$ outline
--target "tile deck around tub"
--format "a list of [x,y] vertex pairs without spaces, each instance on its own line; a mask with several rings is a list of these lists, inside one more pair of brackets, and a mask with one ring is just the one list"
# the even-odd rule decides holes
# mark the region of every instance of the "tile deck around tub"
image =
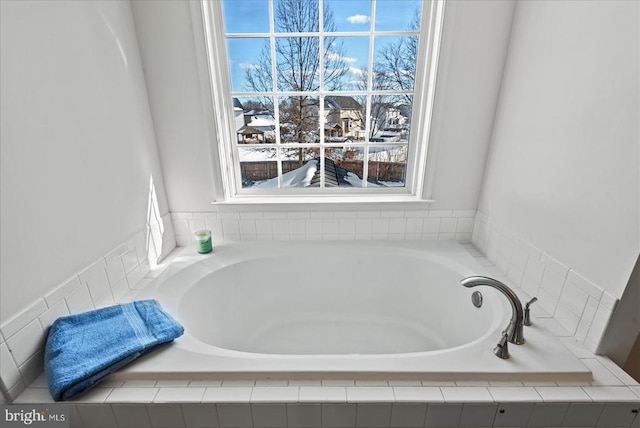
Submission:
[[[337,386],[330,381],[324,385],[301,381],[247,381],[224,386],[225,381],[203,383],[195,380],[186,386],[168,384],[164,381],[146,381],[144,385],[128,382],[112,386],[107,382],[77,399],[66,402],[72,419],[72,427],[102,427],[106,417],[129,421],[137,420],[141,426],[159,427],[234,426],[322,427],[327,426],[360,427],[355,421],[367,420],[379,427],[450,426],[531,426],[533,422],[548,426],[637,427],[640,422],[640,385],[593,386],[589,384],[581,386],[525,386],[519,382],[503,382],[501,386],[467,386],[464,381],[459,386],[444,382],[447,386],[433,386],[434,381],[422,386],[394,386],[397,381],[387,381],[385,386]],[[53,403],[42,375],[16,399],[15,404],[40,404]],[[277,414],[281,425],[270,425],[269,420]],[[450,418],[458,422],[454,425],[440,425]],[[193,422],[202,416],[210,425]],[[97,412],[107,413],[94,421],[92,417]],[[342,423],[331,425],[333,418],[342,418]],[[169,417],[154,421],[154,415]],[[247,422],[238,425],[238,418]],[[175,415],[175,424],[169,423]]]
[[[338,404],[377,403],[475,404],[532,403],[608,403],[629,404],[640,410],[640,385],[606,357],[591,355],[586,359],[586,352],[577,344],[572,348],[577,357],[593,370],[594,377],[592,381],[575,383],[541,382],[423,381],[392,380],[385,381],[311,380],[234,380],[176,381],[158,380],[106,381],[78,399],[68,402],[79,405],[90,404],[162,403],[191,404],[222,403],[254,403],[309,404],[332,403]],[[14,404],[53,403],[43,373],[15,400]]]
[[[365,421],[380,427],[445,426],[535,426],[528,423],[556,426],[640,427],[640,385],[608,358],[595,355],[566,334],[555,320],[549,317],[544,319],[545,324],[573,354],[592,370],[593,380],[586,382],[522,382],[385,380],[242,380],[226,379],[197,381],[137,380],[121,381],[105,381],[78,399],[67,402],[72,419],[72,427],[104,426],[110,420],[116,423],[127,415],[140,421],[141,426],[241,426],[250,427],[269,426],[306,427],[323,426],[358,427]],[[44,375],[40,376],[14,400],[13,404],[43,404],[52,402]],[[521,290],[517,290],[522,299],[529,297]]]

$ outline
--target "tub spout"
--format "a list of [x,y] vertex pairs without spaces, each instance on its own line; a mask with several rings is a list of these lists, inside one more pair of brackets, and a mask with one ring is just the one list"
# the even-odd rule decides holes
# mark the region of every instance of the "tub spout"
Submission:
[[475,276],[464,278],[461,282],[465,287],[487,286],[492,287],[498,290],[507,297],[511,305],[512,311],[512,316],[509,324],[504,333],[507,337],[508,341],[517,345],[524,344],[525,340],[523,336],[524,314],[521,302],[513,290],[501,282],[489,277]]

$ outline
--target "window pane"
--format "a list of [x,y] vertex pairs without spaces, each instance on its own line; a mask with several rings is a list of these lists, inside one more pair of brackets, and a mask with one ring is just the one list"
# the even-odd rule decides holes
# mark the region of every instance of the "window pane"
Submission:
[[354,96],[326,96],[324,106],[325,128],[325,142],[334,143],[347,143],[362,140],[364,139],[365,125],[365,115],[364,110],[365,106],[358,101]]
[[276,54],[278,86],[278,91],[315,91],[319,89],[319,37],[285,37],[276,39]]
[[279,103],[279,117],[281,138],[281,142],[286,143],[297,143],[301,144],[318,143],[320,138],[319,119],[319,98],[316,96],[294,96],[290,97],[281,97]]
[[420,16],[422,5],[422,0],[376,0],[376,14],[375,31],[405,31],[409,30],[414,31],[418,30],[420,25]]
[[411,91],[414,89],[417,48],[417,36],[381,36],[375,37],[374,44],[374,89],[403,91]]
[[412,105],[413,97],[409,95],[398,95],[394,96],[386,95],[372,95],[370,142],[376,143],[383,142],[408,142],[411,124]]
[[336,147],[325,149],[325,187],[363,187],[363,183],[362,179],[363,175],[364,147]]
[[319,2],[316,0],[274,0],[274,9],[275,31],[284,33],[299,32],[319,32]]
[[363,70],[367,68],[369,52],[369,37],[328,37],[324,39],[325,45],[325,69],[324,82],[326,90],[357,90],[361,91],[367,89],[366,74]]
[[370,27],[371,4],[371,0],[324,0],[324,30],[328,32],[339,31],[345,32],[364,31],[369,31]]
[[319,182],[319,175],[318,170],[320,148],[307,148],[300,147],[296,148],[282,148],[283,156],[282,166],[283,174],[283,187],[307,187]]
[[395,187],[404,187],[405,185],[407,154],[408,149],[406,145],[397,145],[395,146],[374,146],[369,148],[368,163],[368,171],[369,181],[366,187],[375,187],[370,183],[374,183],[376,186]]
[[269,32],[269,19],[268,0],[223,0],[223,6],[225,27],[226,33],[244,33]]
[[232,86],[232,92],[260,92],[273,91],[272,68],[269,44],[269,39],[263,38],[242,38],[240,39],[227,39],[228,60]]
[[371,98],[371,108],[369,117],[370,121],[369,135],[368,136],[370,142],[384,142],[381,135],[384,130],[386,122],[387,112],[393,105],[394,96],[384,95],[373,95]]
[[270,143],[275,143],[275,119],[273,116],[273,102],[271,97],[233,97],[235,131],[237,136],[237,142],[241,144]]
[[387,110],[385,120],[385,124],[383,130],[384,134],[382,136],[386,141],[408,143],[411,125],[412,106],[413,102],[413,96],[407,95],[403,96],[394,96],[391,105]]
[[277,188],[277,149],[274,147],[243,147],[238,147],[239,152],[242,187],[262,187]]
[[242,187],[273,189],[289,187],[352,187],[361,188],[395,186],[405,186],[408,150],[411,127],[411,116],[418,50],[418,36],[423,0],[222,0],[233,104],[235,135],[228,138],[231,149],[239,151],[232,176],[242,178]]

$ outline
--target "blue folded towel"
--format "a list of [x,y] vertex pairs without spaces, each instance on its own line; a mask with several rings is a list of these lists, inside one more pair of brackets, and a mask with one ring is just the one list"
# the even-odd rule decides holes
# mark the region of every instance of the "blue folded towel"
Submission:
[[142,300],[120,305],[117,305],[57,319],[51,327],[47,339],[45,353],[45,369],[50,392],[55,401],[67,400],[85,392],[94,386],[105,377],[158,346],[171,341],[183,334],[184,328],[162,309],[156,300]]

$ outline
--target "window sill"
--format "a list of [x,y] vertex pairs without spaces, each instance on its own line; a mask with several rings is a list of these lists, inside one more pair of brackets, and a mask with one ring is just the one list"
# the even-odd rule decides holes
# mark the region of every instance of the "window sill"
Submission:
[[240,197],[224,201],[214,201],[211,205],[222,208],[256,207],[274,209],[300,210],[325,208],[333,210],[350,209],[389,209],[392,205],[394,210],[411,209],[427,209],[436,201],[431,199],[421,199],[416,197],[403,195],[375,196],[329,196],[317,197],[294,195],[288,197],[284,196],[264,197]]

